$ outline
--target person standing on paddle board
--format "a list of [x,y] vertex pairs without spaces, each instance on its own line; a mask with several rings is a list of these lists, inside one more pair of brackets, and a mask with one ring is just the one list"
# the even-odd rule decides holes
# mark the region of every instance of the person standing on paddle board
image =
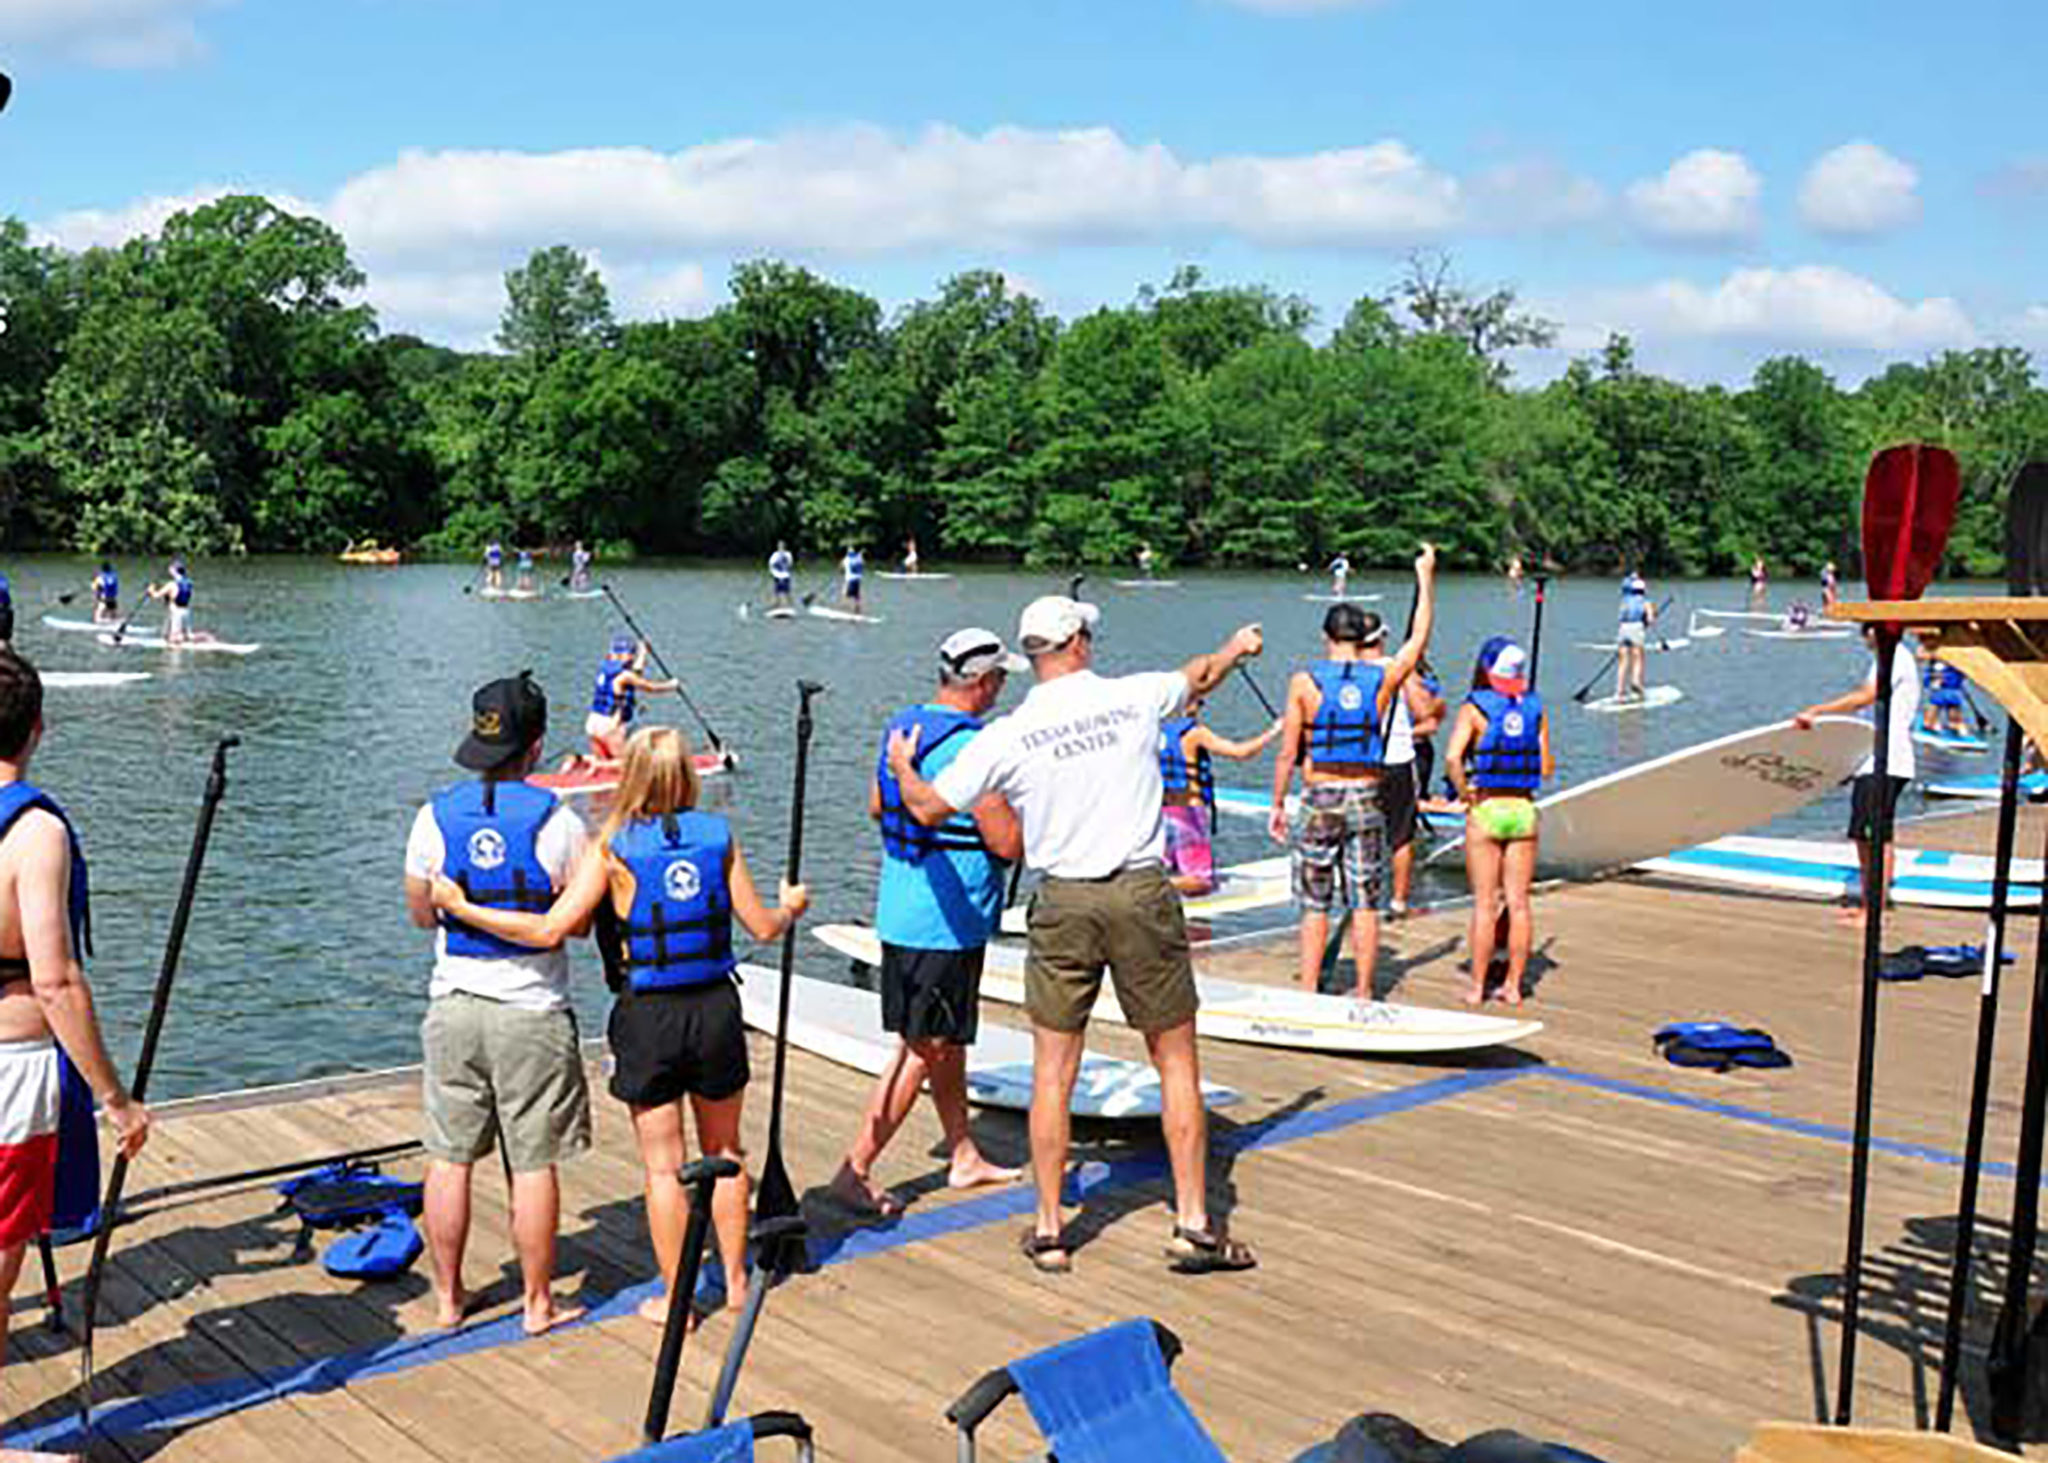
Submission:
[[1005,797],[1021,819],[1026,863],[1042,877],[1030,907],[1025,1003],[1034,1029],[1033,1090],[1029,1122],[1037,1214],[1020,1241],[1025,1258],[1041,1273],[1071,1269],[1060,1204],[1070,1140],[1070,1105],[1089,1021],[1107,966],[1127,1023],[1142,1034],[1160,1080],[1163,1123],[1173,1181],[1175,1222],[1166,1252],[1174,1269],[1191,1272],[1251,1269],[1257,1256],[1209,1216],[1206,1180],[1206,1119],[1195,1030],[1198,997],[1180,901],[1163,872],[1162,784],[1158,753],[1161,722],[1218,685],[1234,666],[1263,648],[1258,625],[1243,626],[1216,652],[1194,658],[1178,672],[1103,678],[1092,669],[1098,607],[1056,594],[1035,600],[1020,617],[1020,641],[1037,681],[1018,709],[990,724],[932,781],[913,765],[920,737],[910,730],[889,736],[888,764],[912,816],[928,826],[941,824],[994,792]]
[[1623,577],[1616,635],[1617,653],[1614,697],[1618,700],[1626,698],[1641,699],[1645,693],[1645,670],[1647,631],[1655,622],[1656,610],[1650,598],[1647,581],[1631,568]]
[[536,593],[535,570],[534,560],[530,551],[522,548],[517,554],[515,581],[515,591],[524,594]]
[[[1914,654],[1902,640],[1893,658],[1886,787],[1880,788],[1876,780],[1874,751],[1863,760],[1851,782],[1852,804],[1847,836],[1858,848],[1860,875],[1858,893],[1843,898],[1840,917],[1843,923],[1862,923],[1864,905],[1874,887],[1888,900],[1895,866],[1894,845],[1887,844],[1881,878],[1873,867],[1871,843],[1881,796],[1893,810],[1918,771],[1912,732],[1920,717],[1921,685]],[[1878,665],[1874,627],[1864,627],[1863,638],[1873,651],[1867,677],[1856,688],[1796,713],[1792,720],[1800,729],[1811,729],[1818,717],[1857,713],[1878,703]]]
[[1141,542],[1140,548],[1136,557],[1136,561],[1142,577],[1149,580],[1153,577],[1155,558],[1154,551],[1148,542]]
[[193,638],[190,626],[190,612],[194,594],[194,583],[181,556],[170,560],[166,581],[148,586],[146,593],[148,600],[165,602],[166,611],[164,638],[169,645],[183,644]]
[[794,558],[784,543],[779,541],[775,550],[770,556],[767,565],[771,578],[772,591],[771,608],[795,609],[792,602]]
[[1519,598],[1522,591],[1524,571],[1520,554],[1513,554],[1509,559],[1506,570],[1507,588],[1513,597]]
[[1347,557],[1340,552],[1329,562],[1328,571],[1332,577],[1332,587],[1331,591],[1333,598],[1341,600],[1347,597],[1349,576],[1351,571],[1351,564]]
[[1768,577],[1766,565],[1763,556],[1754,556],[1748,573],[1749,581],[1749,592],[1752,609],[1761,609],[1767,600],[1768,588]]
[[28,781],[29,764],[44,735],[41,680],[32,665],[10,651],[0,651],[0,1360],[4,1360],[8,1308],[30,1243],[54,1229],[87,1224],[97,1210],[99,1178],[93,1111],[95,1097],[115,1129],[120,1150],[133,1159],[151,1132],[150,1113],[131,1097],[108,1056],[83,965],[89,923],[87,872],[75,833],[59,805]]
[[550,793],[523,781],[539,759],[547,723],[547,699],[528,674],[492,681],[474,693],[471,731],[454,752],[455,762],[478,777],[438,791],[415,818],[405,853],[405,904],[415,927],[438,930],[427,1012],[422,1025],[422,1104],[428,1160],[423,1218],[440,1326],[460,1326],[470,1304],[461,1269],[469,1230],[472,1167],[499,1145],[512,1172],[512,1230],[523,1282],[523,1329],[537,1335],[580,1314],[551,1293],[559,1211],[558,1163],[591,1146],[590,1106],[575,1017],[568,1001],[568,960],[560,949],[533,950],[508,942],[474,921],[436,909],[436,880],[467,890],[465,909],[543,910],[569,880],[588,837],[579,817]]
[[842,600],[853,613],[862,613],[862,587],[865,569],[864,552],[857,546],[849,544],[842,559]]
[[855,1210],[888,1215],[899,1211],[899,1202],[872,1182],[873,1165],[910,1112],[928,1081],[949,1154],[948,1184],[955,1189],[1014,1182],[1022,1171],[992,1165],[976,1146],[969,1124],[965,1055],[977,1035],[979,990],[986,948],[1005,905],[1005,874],[1023,850],[1018,816],[1000,794],[987,794],[969,810],[930,828],[910,814],[887,761],[888,739],[899,730],[919,733],[913,766],[930,780],[969,747],[1000,697],[1009,673],[1029,669],[992,631],[973,627],[957,632],[938,648],[938,688],[930,700],[901,711],[885,725],[868,797],[868,815],[879,824],[883,853],[874,924],[881,946],[880,987],[883,1027],[898,1037],[898,1051],[875,1088],[858,1132],[830,1186],[834,1195]]
[[1164,794],[1163,816],[1166,828],[1166,868],[1174,887],[1184,898],[1210,894],[1216,887],[1213,846],[1216,811],[1213,758],[1245,761],[1257,757],[1281,732],[1285,722],[1276,719],[1266,730],[1249,740],[1226,739],[1201,721],[1205,697],[1190,696],[1184,714],[1161,721],[1160,767]]
[[1833,608],[1839,599],[1839,578],[1836,564],[1832,559],[1824,564],[1820,574],[1823,613]]
[[1922,643],[1915,652],[1922,668],[1923,690],[1923,713],[1921,721],[1924,730],[1940,735],[1968,736],[1970,729],[1965,716],[1965,676],[1957,668],[1939,660]]
[[487,545],[484,553],[485,575],[485,588],[494,591],[503,591],[503,575],[504,553],[501,544],[494,540]]
[[590,567],[593,557],[580,539],[573,543],[571,558],[571,568],[568,587],[573,592],[587,592],[590,586]]
[[[1407,917],[1413,876],[1415,838],[1420,825],[1419,802],[1426,794],[1434,759],[1427,737],[1440,725],[1446,709],[1434,677],[1428,671],[1426,655],[1400,686],[1387,727],[1384,770],[1378,785],[1379,801],[1387,832],[1391,891],[1388,917],[1397,921]],[[1362,657],[1367,664],[1385,666],[1390,662],[1385,650],[1388,628],[1378,615],[1367,613],[1368,629]]]
[[[1374,663],[1365,658],[1369,637],[1382,627],[1379,617],[1354,604],[1336,604],[1324,615],[1324,657],[1289,679],[1268,827],[1274,840],[1289,846],[1294,898],[1302,917],[1299,929],[1299,977],[1304,990],[1316,992],[1333,909],[1351,913],[1357,998],[1371,1000],[1382,903],[1386,894],[1387,833],[1380,792],[1386,765],[1384,731],[1403,686],[1421,659],[1433,628],[1435,549],[1425,544],[1415,563],[1417,590],[1414,620],[1407,640],[1390,660]],[[1291,830],[1285,808],[1298,762],[1304,792]]]
[[[550,951],[593,925],[615,1000],[606,1028],[615,1066],[609,1090],[628,1107],[643,1165],[649,1229],[665,1291],[641,1304],[638,1314],[657,1325],[666,1321],[679,1268],[690,1204],[678,1173],[688,1159],[683,1104],[694,1116],[700,1153],[744,1163],[740,1123],[750,1067],[733,950],[733,921],[762,943],[779,940],[809,907],[807,888],[782,881],[778,908],[762,903],[728,821],[697,809],[701,788],[685,736],[673,727],[649,727],[632,736],[614,807],[560,895],[543,914],[501,906],[481,909],[449,878],[434,881],[433,900],[446,914],[517,944]],[[747,1288],[748,1180],[742,1173],[717,1182],[711,1208],[730,1304],[739,1308]]]
[[110,560],[103,560],[91,583],[93,606],[93,618],[96,623],[117,623],[119,619],[119,576]]
[[1464,855],[1473,899],[1468,943],[1472,980],[1466,1003],[1481,1005],[1494,953],[1499,910],[1504,906],[1508,916],[1507,972],[1500,999],[1519,1006],[1533,941],[1533,911],[1530,896],[1538,850],[1538,820],[1534,792],[1554,771],[1547,721],[1540,697],[1528,684],[1528,654],[1508,637],[1496,636],[1486,642],[1477,658],[1470,693],[1458,713],[1446,752],[1449,775],[1467,809]]
[[904,573],[916,577],[920,572],[920,558],[916,539],[913,535],[906,542],[902,560]]
[[606,657],[598,669],[584,729],[591,745],[587,760],[596,767],[616,767],[624,756],[628,730],[637,709],[637,697],[642,694],[665,694],[678,692],[680,683],[673,679],[655,680],[646,677],[645,668],[651,652],[648,645],[629,633],[613,637]]

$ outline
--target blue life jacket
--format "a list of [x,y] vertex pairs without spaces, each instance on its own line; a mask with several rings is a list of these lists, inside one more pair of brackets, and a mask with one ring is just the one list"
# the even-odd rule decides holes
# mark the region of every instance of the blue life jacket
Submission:
[[522,572],[532,571],[533,566],[533,560],[530,553],[526,551],[519,551],[517,565],[518,570]]
[[495,569],[501,567],[503,562],[503,552],[500,546],[494,543],[485,550],[485,559],[487,566]]
[[733,839],[726,819],[691,809],[657,817],[634,819],[612,836],[610,851],[634,877],[633,906],[615,925],[621,965],[632,990],[642,992],[687,987],[729,978],[737,968],[732,949],[732,905],[726,870]]
[[173,588],[171,603],[181,608],[190,606],[194,587],[193,582],[189,575],[181,571],[174,574],[172,580]]
[[768,567],[772,577],[778,580],[787,580],[793,574],[793,556],[786,552],[778,552],[770,556]]
[[937,826],[920,824],[903,803],[901,787],[888,765],[887,744],[892,733],[916,729],[919,735],[911,766],[920,771],[932,752],[957,736],[974,734],[984,723],[965,712],[942,706],[922,704],[901,710],[883,729],[876,775],[881,810],[880,827],[886,854],[913,864],[922,861],[932,850],[988,851],[970,810],[961,810]]
[[630,688],[621,690],[616,687],[617,678],[623,672],[631,668],[629,662],[607,659],[597,673],[591,706],[592,712],[605,716],[617,716],[622,723],[630,723],[636,711],[636,692]]
[[1540,784],[1542,775],[1541,732],[1543,713],[1541,698],[1534,690],[1512,699],[1488,687],[1472,691],[1466,700],[1484,715],[1487,727],[1470,756],[1473,785],[1487,791],[1531,792]]
[[857,552],[847,556],[843,563],[844,575],[849,582],[857,582],[862,576],[864,572],[864,555]]
[[118,602],[119,588],[118,575],[112,571],[103,571],[95,576],[93,587],[94,598],[104,604],[111,606]]
[[[457,784],[436,794],[431,805],[445,845],[443,874],[461,887],[473,903],[490,908],[545,913],[555,900],[550,875],[538,859],[538,835],[559,804],[552,793],[523,782],[479,780]],[[447,954],[483,958],[506,958],[536,953],[532,949],[473,928],[444,914],[441,918]]]
[[1646,623],[1649,616],[1649,605],[1646,582],[1638,576],[1631,575],[1622,582],[1619,618],[1622,624]]
[[1307,670],[1321,697],[1314,718],[1306,725],[1307,753],[1312,761],[1376,767],[1384,762],[1384,744],[1377,701],[1384,676],[1383,666],[1359,661],[1323,661],[1312,664]]
[[12,609],[11,586],[8,576],[4,572],[0,572],[0,609]]
[[1177,716],[1162,719],[1160,724],[1161,738],[1159,754],[1163,791],[1169,795],[1196,792],[1204,806],[1214,809],[1216,803],[1212,760],[1207,748],[1196,752],[1191,778],[1189,762],[1184,750],[1184,737],[1198,724],[1193,717]]
[[[100,1214],[100,1176],[95,1105],[90,1087],[59,1044],[59,1090],[58,1157],[50,1232],[90,1232],[97,1228]],[[91,952],[89,881],[86,862],[74,828],[60,806],[40,789],[23,781],[0,786],[0,840],[4,838],[19,817],[32,808],[40,808],[60,819],[70,843],[71,862],[68,896],[70,929],[74,952],[81,961]]]

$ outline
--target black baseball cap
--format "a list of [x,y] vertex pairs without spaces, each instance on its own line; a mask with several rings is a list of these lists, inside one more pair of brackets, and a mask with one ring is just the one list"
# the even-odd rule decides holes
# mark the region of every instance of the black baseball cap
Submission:
[[517,676],[495,680],[478,689],[473,698],[472,729],[453,754],[456,763],[468,770],[483,772],[493,771],[519,755],[546,733],[548,701],[527,670]]

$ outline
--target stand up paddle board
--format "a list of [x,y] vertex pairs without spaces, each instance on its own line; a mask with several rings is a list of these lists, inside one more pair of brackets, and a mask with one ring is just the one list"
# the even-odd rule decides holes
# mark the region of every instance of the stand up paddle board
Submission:
[[[1563,790],[1540,801],[1539,873],[1551,877],[1592,878],[1766,823],[1830,792],[1852,774],[1872,744],[1869,724],[1849,717],[1822,717],[1809,732],[1783,722],[1699,744]],[[1463,844],[1462,835],[1430,853],[1430,865],[1453,856]]]
[[1789,628],[1765,629],[1745,627],[1744,634],[1755,638],[1778,641],[1804,641],[1837,642],[1854,639],[1852,631],[1826,628],[1800,630]]
[[43,686],[51,688],[78,688],[113,687],[150,679],[152,674],[148,672],[54,671],[42,671],[39,676]]
[[[1543,1029],[1539,1022],[1308,993],[1295,989],[1196,977],[1200,1004],[1195,1022],[1200,1036],[1255,1045],[1345,1053],[1414,1054],[1476,1049],[1527,1039]],[[986,952],[981,988],[982,997],[1010,1005],[1023,1004],[1025,952],[1015,945],[991,945]],[[812,931],[826,946],[860,963],[877,968],[881,958],[881,942],[872,927],[829,924]],[[1110,984],[1106,981],[1093,1013],[1104,1020],[1127,1025]]]
[[798,617],[798,613],[794,606],[784,606],[772,607],[765,612],[765,618],[772,620],[790,620]]
[[1975,754],[1989,751],[1989,744],[1987,740],[1969,733],[1959,733],[1916,727],[1911,734],[1912,740],[1918,744],[1951,752]]
[[807,606],[807,613],[814,617],[834,621],[868,624],[883,624],[883,618],[858,612],[848,611],[814,604]]
[[[1651,639],[1644,648],[1658,650],[1675,651],[1688,647],[1692,641],[1687,637]],[[1616,653],[1622,648],[1618,642],[1574,642],[1577,649],[1602,653]]]
[[602,589],[588,590],[569,589],[564,591],[563,598],[570,600],[593,600],[605,598],[605,593]]
[[1776,625],[1783,625],[1785,614],[1765,611],[1730,611],[1696,607],[1690,614],[1696,619],[1720,619],[1741,622],[1749,622]]
[[41,617],[42,624],[51,629],[71,633],[89,633],[94,634],[108,632],[120,624],[121,620],[103,621],[85,620],[63,617],[52,614],[46,614]]
[[1112,581],[1116,587],[1128,589],[1172,589],[1180,587],[1180,581],[1161,579],[1141,579],[1139,580],[1116,580]]
[[[1860,881],[1857,849],[1852,843],[1735,836],[1722,838],[1637,864],[1640,870],[1678,881],[1829,900],[1856,894]],[[1899,847],[1896,853],[1891,897],[1898,904],[1985,911],[1991,902],[1995,860],[1986,856]],[[2043,868],[2040,860],[2015,859],[2012,870],[2011,904],[2017,909],[2039,906]]]
[[1677,703],[1685,696],[1681,688],[1669,685],[1655,685],[1646,687],[1641,695],[1611,695],[1584,702],[1584,710],[1595,713],[1619,713],[1652,710]]
[[[555,793],[557,797],[565,800],[611,792],[618,786],[620,767],[600,767],[582,758],[577,758],[551,772],[532,775],[526,781]],[[729,769],[726,760],[717,752],[699,751],[692,754],[692,765],[701,779],[722,775]]]
[[543,598],[543,592],[538,589],[509,589],[486,587],[476,590],[477,597],[488,600],[531,601]]
[[1309,593],[1302,596],[1304,601],[1320,603],[1362,603],[1377,602],[1384,597],[1379,593],[1335,595]]
[[[1200,921],[1284,905],[1292,899],[1290,860],[1283,856],[1228,867],[1217,872],[1217,887],[1211,894],[1183,899],[1183,915],[1189,921]],[[1002,915],[1001,928],[1004,934],[1021,935],[1027,932],[1028,911],[1026,906],[1011,906]]]
[[97,637],[99,643],[112,648],[146,649],[179,653],[215,653],[246,656],[263,648],[260,642],[227,642],[201,632],[199,636],[174,643],[153,632],[131,631],[119,637],[107,632]]
[[876,571],[878,578],[895,581],[946,581],[955,578],[954,574],[947,572],[930,572]]
[[[896,1056],[897,1038],[883,1030],[879,996],[850,986],[798,975],[792,986],[788,1033],[793,1046],[872,1076],[887,1070]],[[1029,1033],[983,1022],[967,1055],[967,1096],[980,1105],[1028,1111],[1032,1086],[1033,1044]],[[1084,1052],[1069,1109],[1074,1116],[1097,1118],[1157,1118],[1162,1110],[1157,1073],[1144,1064]],[[747,1025],[772,1034],[776,1028],[781,972],[766,966],[750,964],[740,966],[740,995]],[[1205,1106],[1214,1109],[1236,1104],[1242,1097],[1233,1089],[1204,1081],[1202,1085]]]
[[[1961,799],[1995,800],[2001,795],[2001,774],[1987,773],[1955,776],[1931,780],[1921,786],[1926,796]],[[2019,781],[2020,795],[2032,800],[2048,798],[2048,773],[2032,772],[2023,775]]]

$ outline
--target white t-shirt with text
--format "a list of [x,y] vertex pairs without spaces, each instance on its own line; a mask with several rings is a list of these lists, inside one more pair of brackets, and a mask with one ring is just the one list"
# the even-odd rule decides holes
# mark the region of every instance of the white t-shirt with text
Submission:
[[[1921,679],[1917,660],[1909,647],[1902,643],[1894,653],[1890,734],[1887,752],[1887,776],[1911,779],[1917,775],[1915,749],[1912,734],[1919,721],[1921,709]],[[1874,751],[1857,769],[1858,777],[1875,773]],[[1874,656],[1864,683],[1874,688],[1877,680],[1878,666]]]
[[1190,687],[1181,672],[1147,673],[1110,679],[1081,670],[1035,685],[1015,711],[992,722],[933,781],[937,792],[952,808],[969,808],[990,791],[1001,793],[1021,817],[1027,865],[1042,874],[1067,879],[1100,879],[1128,867],[1159,864],[1164,860],[1163,793],[1158,754],[1161,720],[1182,710]]
[[[541,950],[501,959],[447,954],[445,930],[437,930],[435,962],[429,986],[430,998],[462,992],[536,1011],[560,1010],[568,1004],[568,959],[565,949]],[[548,817],[536,839],[536,856],[557,890],[565,886],[589,836],[581,818],[565,804]],[[418,810],[407,844],[404,870],[408,878],[430,879],[442,871],[446,846],[430,804]]]

